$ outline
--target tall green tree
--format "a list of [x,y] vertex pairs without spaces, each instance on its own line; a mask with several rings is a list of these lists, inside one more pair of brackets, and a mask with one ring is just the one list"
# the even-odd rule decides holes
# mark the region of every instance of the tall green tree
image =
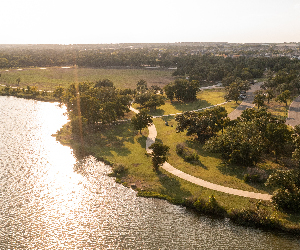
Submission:
[[153,123],[152,117],[149,115],[147,110],[143,109],[133,117],[132,116],[131,122],[134,127],[134,129],[139,130],[141,135],[141,130],[147,127]]
[[179,79],[178,79],[171,83],[170,83],[164,87],[164,90],[168,98],[172,101],[173,99],[177,99],[177,101],[189,102],[194,101],[197,99],[197,93],[200,91],[199,86],[199,82],[197,81],[191,81]]
[[225,98],[228,102],[228,100],[232,100],[236,102],[236,103],[239,101],[240,97],[241,91],[246,91],[251,88],[250,87],[249,83],[246,81],[243,81],[239,82],[234,82],[229,85],[225,87],[226,93]]
[[285,90],[285,91],[278,95],[275,100],[278,102],[281,102],[286,104],[287,107],[287,105],[288,100],[292,99],[291,98],[291,92],[289,90]]
[[89,124],[94,124],[100,122],[105,124],[113,122],[123,117],[129,110],[131,98],[129,95],[122,95],[113,87],[95,87],[93,83],[79,83],[77,88],[74,83],[73,85],[72,83],[66,91],[64,101],[66,104],[68,112],[75,117],[80,116],[84,117],[88,125]]
[[256,91],[255,94],[253,104],[257,105],[258,110],[259,108],[264,106],[265,105],[265,101],[266,97],[262,91]]
[[293,170],[277,171],[269,177],[266,183],[267,186],[271,186],[277,188],[272,197],[272,201],[276,207],[284,211],[298,213],[300,210],[300,171],[298,168],[297,170]]
[[138,81],[137,86],[136,88],[137,92],[142,93],[146,92],[148,90],[147,83],[145,80],[142,79]]
[[150,155],[152,156],[152,164],[155,171],[158,171],[158,167],[166,161],[167,161],[167,154],[169,150],[169,148],[167,145],[163,145],[163,144],[159,142],[155,142],[148,148],[151,149],[152,149],[152,151]]
[[227,112],[224,107],[219,107],[219,106],[212,109],[208,109],[204,111],[198,112],[186,112],[182,114],[176,116],[175,119],[177,122],[176,131],[179,132],[187,131],[187,135],[191,135],[196,134],[199,141],[204,141],[216,134],[218,131],[223,130],[224,126],[227,124],[228,120],[227,116]]
[[252,120],[248,122],[240,122],[235,126],[231,126],[227,127],[225,132],[221,135],[213,137],[206,142],[204,148],[212,152],[220,153],[223,159],[231,163],[232,163],[244,166],[250,166],[254,165],[258,162],[262,155],[264,142],[262,137],[257,126]]

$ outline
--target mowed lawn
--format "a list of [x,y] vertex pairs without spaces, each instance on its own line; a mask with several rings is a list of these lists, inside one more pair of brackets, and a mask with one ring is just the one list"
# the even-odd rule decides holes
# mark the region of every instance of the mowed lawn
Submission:
[[[87,81],[91,82],[95,82],[99,80],[108,79],[112,81],[116,88],[135,88],[138,81],[141,79],[145,80],[148,84],[148,86],[155,85],[162,87],[176,79],[172,76],[173,70],[143,69],[121,68],[123,69],[109,69],[83,68],[71,67],[67,68],[63,67],[50,67],[48,68],[33,68],[15,69],[1,70],[0,84],[4,85],[24,87],[28,86],[36,86],[40,89],[45,90],[53,90],[58,86],[66,87],[72,83],[83,82]],[[20,79],[20,84],[17,86],[17,80]]]

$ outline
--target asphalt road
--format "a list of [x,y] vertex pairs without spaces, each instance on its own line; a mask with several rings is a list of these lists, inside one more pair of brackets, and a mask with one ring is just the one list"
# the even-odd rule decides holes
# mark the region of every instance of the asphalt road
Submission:
[[300,124],[300,96],[298,96],[291,104],[289,108],[288,114],[288,118],[286,120],[286,124],[287,124],[294,127],[295,126],[299,124]]
[[260,87],[262,84],[262,82],[258,82],[251,86],[251,89],[246,92],[246,96],[247,96],[241,104],[232,112],[227,116],[232,120],[233,120],[240,116],[241,114],[245,109],[254,107],[253,100],[254,102],[254,92],[260,89]]

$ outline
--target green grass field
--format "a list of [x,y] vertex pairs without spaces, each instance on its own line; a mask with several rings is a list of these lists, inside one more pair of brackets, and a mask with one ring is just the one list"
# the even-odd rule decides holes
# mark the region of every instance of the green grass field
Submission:
[[[141,69],[133,69],[129,68],[117,69],[104,69],[82,68],[70,67],[72,68],[52,67],[48,68],[31,68],[17,69],[1,70],[0,84],[12,86],[26,87],[27,85],[32,86],[36,86],[40,89],[45,90],[53,90],[60,85],[65,87],[72,83],[82,82],[86,81],[93,82],[104,79],[110,79],[114,84],[116,88],[135,88],[137,83],[141,79],[147,80],[148,86],[154,85],[163,86],[174,80],[172,76],[173,70]],[[20,78],[20,84],[17,86],[17,79]]]

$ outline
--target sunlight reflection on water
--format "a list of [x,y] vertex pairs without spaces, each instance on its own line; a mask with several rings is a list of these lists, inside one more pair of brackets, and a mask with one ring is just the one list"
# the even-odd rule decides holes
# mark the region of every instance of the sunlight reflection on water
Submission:
[[39,102],[8,97],[0,97],[0,249],[120,249],[282,249],[298,249],[300,241],[290,237],[268,233],[255,229],[239,227],[231,224],[228,220],[217,220],[202,216],[197,216],[182,207],[173,205],[161,200],[136,197],[135,192],[116,183],[113,178],[106,176],[112,169],[90,157],[77,162],[70,148],[61,145],[52,136],[68,119],[63,115],[65,108],[59,108],[56,104]]

